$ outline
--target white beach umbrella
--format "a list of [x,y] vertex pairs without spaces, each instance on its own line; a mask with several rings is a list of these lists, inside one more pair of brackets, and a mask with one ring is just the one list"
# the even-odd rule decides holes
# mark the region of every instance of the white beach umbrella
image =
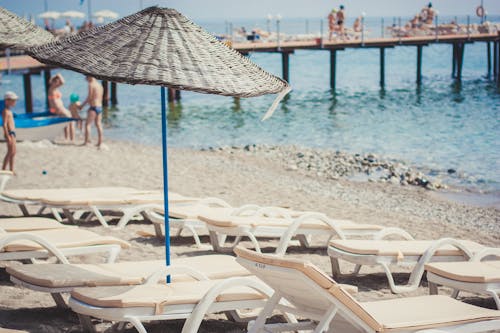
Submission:
[[119,14],[110,10],[101,10],[96,12],[95,13],[94,11],[93,16],[97,18],[101,18],[105,19],[106,18],[113,19],[117,19],[119,16]]
[[39,18],[44,19],[52,19],[54,20],[60,18],[61,14],[60,12],[52,11],[46,11],[48,12],[44,12],[38,15]]
[[60,16],[66,18],[85,18],[86,15],[82,12],[76,11],[65,11],[67,12],[63,12]]

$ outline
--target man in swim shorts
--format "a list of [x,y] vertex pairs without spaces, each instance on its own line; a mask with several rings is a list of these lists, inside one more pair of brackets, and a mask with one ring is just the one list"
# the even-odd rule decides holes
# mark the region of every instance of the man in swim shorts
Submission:
[[339,10],[337,13],[337,24],[339,28],[339,35],[341,36],[342,40],[344,40],[346,36],[344,27],[345,19],[345,7],[342,5],[340,5]]
[[97,147],[100,148],[102,141],[103,137],[102,122],[102,110],[103,87],[94,77],[90,76],[85,76],[88,83],[88,95],[85,101],[82,103],[81,108],[83,108],[86,104],[90,104],[86,121],[85,134],[85,138],[84,145],[90,144],[90,136],[91,126],[93,122],[97,128],[98,138]]
[[4,158],[3,163],[2,170],[6,170],[8,165],[10,170],[10,171],[14,172],[14,159],[16,152],[16,138],[14,118],[11,108],[14,107],[17,101],[18,97],[14,92],[9,91],[4,95],[4,100],[5,106],[2,112],[2,116],[4,136],[6,141],[7,147],[7,152]]

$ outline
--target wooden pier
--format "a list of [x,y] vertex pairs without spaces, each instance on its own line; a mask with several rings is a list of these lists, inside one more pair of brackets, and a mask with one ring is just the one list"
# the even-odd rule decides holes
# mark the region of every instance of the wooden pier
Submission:
[[232,47],[244,55],[254,52],[282,53],[282,78],[289,81],[289,56],[297,50],[314,50],[330,52],[330,86],[334,91],[336,87],[336,72],[338,52],[350,48],[354,49],[369,48],[378,48],[380,61],[380,76],[379,83],[382,89],[385,85],[385,49],[405,46],[416,47],[416,81],[418,85],[422,84],[422,59],[424,47],[433,44],[449,44],[453,45],[452,58],[452,77],[459,81],[461,80],[463,67],[465,46],[470,43],[479,42],[486,43],[486,54],[487,62],[486,75],[490,78],[492,73],[491,58],[491,45],[493,45],[493,75],[495,80],[500,88],[500,33],[494,34],[452,35],[438,35],[414,37],[386,38],[379,38],[359,40],[331,41],[319,39],[308,41],[295,41],[281,42],[233,43]]
[[[231,46],[245,56],[253,52],[268,52],[281,54],[282,68],[282,78],[290,82],[290,56],[297,50],[314,50],[330,52],[330,87],[334,92],[336,88],[336,77],[338,52],[350,48],[354,49],[373,48],[379,48],[380,72],[379,85],[383,89],[385,85],[385,50],[389,48],[402,47],[416,47],[416,85],[422,85],[422,58],[425,46],[432,44],[452,44],[451,67],[451,77],[460,82],[462,76],[465,46],[471,43],[482,42],[486,44],[486,77],[494,79],[500,90],[500,32],[496,34],[452,35],[446,35],[414,37],[386,38],[340,41],[330,41],[319,39],[307,41],[264,42],[250,43],[236,43]],[[48,83],[53,67],[47,66],[26,55],[21,55],[8,58],[0,58],[0,71],[23,74],[23,83],[26,108],[26,112],[32,112],[33,108],[32,98],[31,75],[39,75],[43,73],[46,95],[48,90]],[[103,81],[105,94],[102,105],[107,106],[109,100],[113,106],[118,104],[117,93],[117,83]],[[169,102],[181,99],[180,92],[169,88],[168,93]],[[48,97],[46,101],[48,106]]]

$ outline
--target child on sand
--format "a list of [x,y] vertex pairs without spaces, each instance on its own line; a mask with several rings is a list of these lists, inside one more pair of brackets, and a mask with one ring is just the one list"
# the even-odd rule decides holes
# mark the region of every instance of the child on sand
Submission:
[[70,96],[70,104],[68,108],[71,113],[71,118],[76,119],[78,119],[76,123],[77,123],[77,127],[81,132],[82,130],[82,123],[83,123],[79,114],[79,112],[81,109],[81,104],[79,100],[79,95],[74,93],[73,92]]
[[7,152],[4,159],[3,163],[2,170],[6,170],[9,164],[10,171],[14,172],[14,159],[16,152],[16,139],[14,117],[11,108],[14,107],[17,101],[18,97],[14,92],[9,91],[4,95],[5,105],[2,114],[4,136],[7,144]]

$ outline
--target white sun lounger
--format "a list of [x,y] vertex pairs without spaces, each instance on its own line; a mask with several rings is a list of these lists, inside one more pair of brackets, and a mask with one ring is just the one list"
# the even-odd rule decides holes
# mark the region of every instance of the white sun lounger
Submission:
[[[207,230],[206,224],[197,217],[200,215],[213,215],[222,216],[233,215],[238,216],[267,215],[292,216],[298,216],[303,212],[294,211],[289,209],[278,207],[262,207],[257,205],[251,204],[244,205],[240,207],[233,207],[225,201],[218,198],[208,197],[192,202],[180,202],[169,205],[169,223],[171,228],[177,229],[177,236],[180,236],[183,230],[187,230],[192,234],[197,246],[201,246],[201,242],[198,235],[198,230]],[[161,209],[147,212],[147,215],[153,223],[155,227],[155,233],[157,237],[164,237],[164,211],[162,207]]]
[[[153,261],[141,261],[99,264],[54,264],[32,265],[18,265],[7,267],[6,271],[10,274],[11,281],[16,284],[32,290],[51,293],[58,306],[65,307],[66,304],[61,294],[70,292],[76,288],[102,286],[119,286],[136,285],[144,283],[148,277],[165,267],[165,260],[155,260]],[[220,279],[237,276],[246,276],[250,273],[235,261],[235,257],[226,255],[204,255],[198,256],[172,259],[172,264],[177,270],[181,268],[190,274],[175,274],[171,277],[173,282],[193,281],[191,275],[200,276],[210,279]]]
[[101,253],[108,253],[107,262],[114,262],[122,248],[129,248],[130,244],[114,237],[104,236],[99,235],[90,231],[74,228],[70,232],[65,228],[61,229],[43,230],[25,232],[14,232],[12,233],[0,232],[0,260],[33,260],[55,256],[61,262],[68,263],[66,257],[70,256]]
[[[212,245],[216,251],[223,251],[232,250],[243,237],[248,237],[257,251],[260,252],[260,247],[257,238],[262,237],[280,239],[276,252],[277,255],[284,255],[292,238],[298,236],[300,241],[307,246],[309,242],[308,238],[314,235],[329,235],[331,238],[336,236],[341,239],[346,239],[353,236],[369,236],[377,238],[379,234],[384,232],[384,226],[365,224],[360,224],[347,220],[332,219],[323,214],[319,213],[304,212],[298,217],[285,215],[280,217],[276,215],[273,217],[264,216],[261,211],[251,216],[238,216],[235,214],[219,214],[215,213],[200,215],[198,217],[201,221],[205,222],[210,232]],[[220,242],[221,236],[233,236],[237,237],[235,242],[229,248]],[[402,230],[397,229],[408,237],[412,237]]]
[[8,218],[0,218],[0,231],[9,232],[24,232],[40,230],[59,229],[66,228],[70,228],[72,227],[62,224],[55,219],[40,217],[10,217]]
[[[426,263],[440,261],[462,261],[466,260],[476,253],[484,249],[484,246],[471,241],[459,240],[446,238],[438,240],[331,240],[328,247],[328,253],[331,259],[332,265],[332,271],[334,278],[342,275],[340,269],[339,260],[344,260],[355,264],[354,274],[358,274],[363,265],[374,266],[381,266],[386,274],[392,292],[397,293],[409,292],[417,289],[423,276]],[[406,286],[396,285],[393,278],[390,267],[392,265],[407,267],[413,268]]]
[[[37,214],[42,213],[44,209],[49,208],[56,219],[61,220],[58,210],[62,210],[70,221],[73,222],[80,217],[83,212],[90,212],[95,215],[99,222],[106,227],[110,227],[102,214],[103,211],[109,211],[118,212],[122,214],[119,224],[120,228],[124,226],[135,216],[143,213],[148,210],[161,207],[163,204],[163,192],[159,191],[146,191],[125,187],[97,187],[95,188],[72,188],[50,189],[40,189],[36,190],[26,189],[11,190],[2,192],[0,198],[4,201],[19,205],[24,215],[29,215],[26,205],[35,205],[41,207]],[[169,202],[189,202],[197,199],[183,196],[175,193],[169,193]]]
[[158,279],[165,279],[165,274],[175,275],[182,272],[171,266],[152,276],[143,285],[84,288],[73,289],[68,303],[70,308],[78,314],[83,325],[88,331],[93,328],[89,317],[97,318],[118,323],[118,328],[122,328],[125,323],[131,323],[139,333],[147,333],[143,322],[182,319],[186,319],[181,333],[196,333],[206,314],[222,312],[237,314],[238,310],[261,308],[264,306],[271,291],[269,287],[254,277],[233,277],[221,280],[209,280],[200,276],[193,276],[198,281],[176,282],[168,284],[157,284]]
[[[351,332],[350,327],[356,332],[377,333],[389,332],[462,333],[485,332],[498,329],[500,325],[500,311],[482,308],[464,303],[445,296],[436,295],[393,299],[368,302],[358,302],[342,287],[313,265],[307,262],[261,254],[238,247],[234,250],[238,256],[238,262],[271,287],[275,292],[250,328],[248,333],[256,333],[312,330],[316,333],[325,332]],[[266,324],[266,319],[271,316],[274,310],[295,315],[310,320],[293,323]]]
[[14,176],[13,172],[6,170],[0,170],[0,193],[4,190],[9,180]]
[[483,259],[491,256],[500,257],[500,249],[489,248],[477,253],[468,262],[446,262],[425,264],[425,268],[427,272],[427,279],[429,283],[429,289],[431,294],[438,294],[437,286],[441,285],[455,289],[453,290],[452,297],[457,298],[460,291],[466,291],[481,294],[486,294],[492,296],[498,309],[500,310],[500,260],[494,260],[480,261]]

